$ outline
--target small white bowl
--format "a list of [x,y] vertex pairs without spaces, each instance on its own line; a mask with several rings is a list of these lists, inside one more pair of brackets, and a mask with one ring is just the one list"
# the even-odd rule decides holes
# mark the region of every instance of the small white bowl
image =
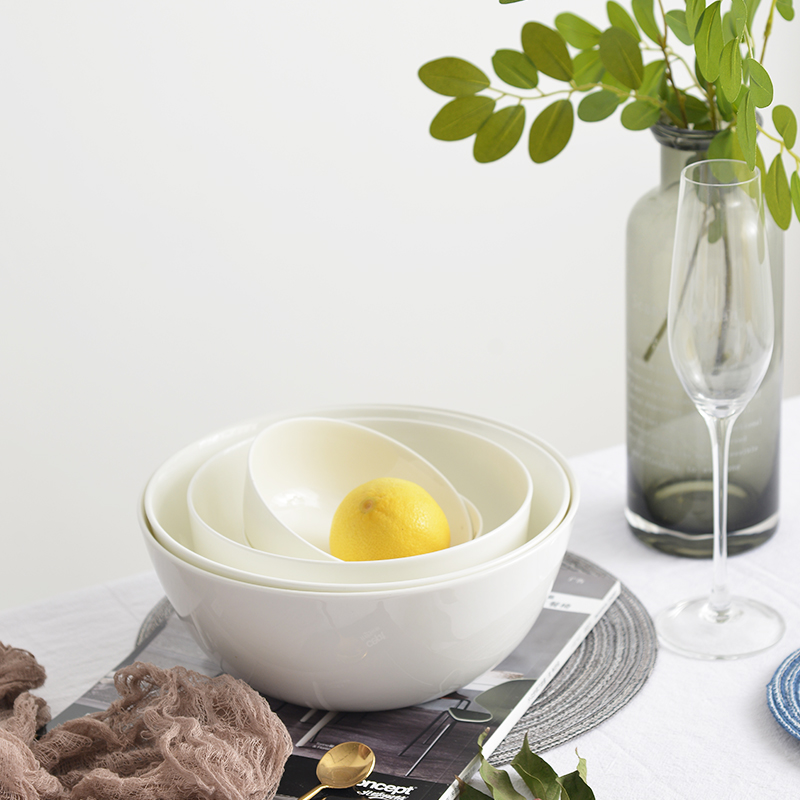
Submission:
[[469,514],[460,496],[446,476],[413,450],[377,431],[343,420],[307,417],[298,417],[281,421],[267,427],[257,435],[250,448],[244,493],[244,522],[245,536],[250,545],[265,552],[301,558],[331,559],[329,543],[330,527],[335,512],[349,491],[375,478],[391,477],[409,480],[423,487],[439,505],[449,522],[451,547],[472,540],[472,527]]

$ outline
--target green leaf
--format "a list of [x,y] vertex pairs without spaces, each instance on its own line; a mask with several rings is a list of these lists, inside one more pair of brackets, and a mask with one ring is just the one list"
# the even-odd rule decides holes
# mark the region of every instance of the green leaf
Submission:
[[739,39],[733,39],[724,46],[721,57],[719,83],[728,101],[732,102],[737,98],[742,84],[742,62]]
[[480,95],[471,95],[454,99],[443,107],[434,118],[430,127],[430,133],[434,138],[445,141],[454,141],[464,139],[475,134],[491,115],[494,109],[495,99]]
[[732,159],[743,161],[744,159],[742,150],[734,130],[730,128],[726,128],[716,134],[709,145],[707,152],[707,158],[712,159]]
[[554,769],[543,759],[530,750],[526,734],[522,747],[512,760],[511,765],[520,776],[535,798],[542,800],[556,800],[560,797],[561,791],[558,781],[558,776]]
[[[759,146],[757,144],[756,151],[756,165],[758,168],[763,180],[767,173],[767,170],[763,155]],[[744,160],[740,155],[737,160]]]
[[564,149],[571,136],[574,124],[574,113],[571,101],[562,98],[544,109],[533,122],[529,136],[529,151],[531,159],[537,163],[543,163],[553,158]]
[[631,0],[631,4],[634,15],[639,26],[646,36],[659,45],[662,43],[663,35],[659,28],[655,17],[653,0]]
[[717,108],[722,119],[728,122],[732,121],[734,114],[732,102],[728,100],[723,90],[716,94]]
[[578,107],[577,114],[582,121],[589,122],[600,121],[609,117],[616,109],[620,103],[619,96],[614,92],[607,90],[602,90],[590,94],[584,97],[581,101]]
[[755,107],[751,92],[748,88],[743,94],[743,99],[738,108],[736,129],[738,139],[746,162],[751,169],[755,166],[756,134],[757,133]]
[[654,103],[644,99],[640,99],[626,105],[623,109],[620,117],[620,121],[627,130],[643,130],[651,127],[658,121],[661,112],[659,107]]
[[748,16],[747,3],[743,0],[732,0],[730,16],[734,34],[737,37],[741,37],[748,23]]
[[723,39],[725,45],[730,41],[737,38],[733,26],[732,16],[730,12],[725,12],[722,17],[722,21]]
[[581,52],[575,55],[573,63],[575,72],[573,78],[578,86],[597,83],[600,79],[605,69],[602,64],[598,50],[594,49]]
[[460,777],[456,776],[456,780],[458,784],[458,792],[459,800],[492,800],[491,795],[488,795],[469,784],[464,781]]
[[639,95],[646,95],[655,98],[663,97],[666,71],[666,60],[649,62],[644,68],[643,79],[638,91]]
[[522,46],[525,53],[535,65],[539,71],[558,80],[568,81],[573,77],[574,71],[573,63],[568,51],[565,40],[559,32],[536,22],[527,22],[522,29]]
[[576,747],[576,755],[578,755],[578,763],[577,770],[579,774],[583,781],[588,783],[588,778],[587,763],[585,759],[579,756],[578,751]]
[[760,0],[747,0],[747,24],[752,31],[755,16],[757,11],[760,4]]
[[595,800],[595,795],[577,771],[575,771],[558,779],[559,783],[563,788],[562,796],[563,800]]
[[611,27],[601,34],[599,45],[600,58],[607,71],[627,87],[635,90],[641,85],[643,78],[643,62],[639,42],[627,31],[619,27]]
[[460,97],[474,94],[490,86],[489,78],[478,68],[463,59],[452,57],[445,57],[424,64],[419,70],[418,74],[423,83],[431,90],[447,96]]
[[701,126],[708,121],[708,109],[705,103],[692,95],[680,94],[680,99],[671,86],[668,91],[666,106],[672,114],[681,119],[682,113],[686,115],[687,123],[690,123],[696,127]]
[[791,179],[790,188],[791,197],[796,217],[800,220],[800,176],[796,170],[792,175]]
[[583,18],[571,13],[561,13],[554,18],[556,27],[568,44],[580,50],[587,50],[597,46],[601,31]]
[[764,195],[769,209],[776,223],[784,230],[788,229],[791,222],[792,202],[791,192],[781,155],[778,154],[773,161],[767,173],[763,186]]
[[797,122],[793,111],[788,107],[784,105],[776,105],[772,112],[772,119],[777,131],[783,140],[785,146],[789,149],[793,148],[796,140],[797,130]]
[[487,163],[500,159],[513,149],[520,139],[524,129],[525,121],[525,108],[520,104],[503,108],[492,115],[480,128],[477,133],[472,154],[478,163]]
[[636,24],[624,8],[618,3],[613,0],[609,0],[606,7],[609,21],[611,26],[621,28],[628,31],[638,42],[641,39]]
[[684,95],[684,108],[689,122],[693,124],[696,128],[701,126],[709,120],[709,112],[706,103],[692,95]]
[[685,19],[690,40],[687,44],[693,43],[698,31],[701,20],[705,7],[705,0],[686,0]]
[[509,49],[502,49],[496,51],[492,59],[492,65],[498,77],[506,83],[517,88],[532,89],[538,85],[538,72],[535,66],[525,53]]
[[756,107],[764,108],[770,105],[773,99],[773,84],[766,70],[759,62],[754,59],[750,58],[747,62],[749,74],[749,85],[754,102]]
[[493,800],[524,800],[523,796],[518,793],[513,787],[510,776],[507,772],[496,768],[483,758],[481,758],[480,773],[481,777],[492,792]]
[[707,82],[716,82],[720,74],[720,62],[724,43],[720,10],[721,4],[720,0],[716,0],[704,10],[700,23],[700,27],[695,38],[695,49],[700,68]]
[[686,19],[686,12],[682,10],[671,10],[666,13],[665,17],[667,24],[672,31],[681,42],[686,45],[691,45],[693,42],[693,38],[690,34]]
[[777,0],[776,8],[783,19],[790,21],[794,19],[794,11],[792,3],[792,0]]

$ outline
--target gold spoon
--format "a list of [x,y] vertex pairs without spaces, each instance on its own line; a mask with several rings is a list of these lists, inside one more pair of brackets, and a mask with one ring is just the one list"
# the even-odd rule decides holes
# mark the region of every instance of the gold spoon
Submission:
[[303,795],[297,800],[309,800],[323,789],[340,789],[353,787],[369,776],[375,766],[375,754],[368,746],[357,742],[346,742],[334,746],[322,756],[317,765],[316,772],[320,785]]

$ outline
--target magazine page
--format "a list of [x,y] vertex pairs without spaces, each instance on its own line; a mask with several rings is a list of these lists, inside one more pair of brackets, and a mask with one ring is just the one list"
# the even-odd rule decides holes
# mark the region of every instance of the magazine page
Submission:
[[[478,736],[488,730],[483,752],[489,753],[563,665],[619,593],[619,583],[612,578],[592,576],[562,567],[543,611],[524,640],[503,662],[465,687],[424,704],[389,711],[349,713],[310,709],[267,697],[268,702],[287,727],[294,744],[278,793],[280,797],[297,798],[318,784],[315,767],[322,754],[340,741],[360,741],[372,748],[378,758],[373,774],[355,789],[330,793],[342,797],[366,796],[376,800],[407,798],[426,800],[454,795],[455,776],[467,776],[476,758]],[[174,614],[123,662],[144,661],[166,669],[179,665],[210,676],[220,674],[219,666],[198,647],[187,625]],[[111,672],[51,723],[50,728],[65,720],[105,709],[117,696]]]

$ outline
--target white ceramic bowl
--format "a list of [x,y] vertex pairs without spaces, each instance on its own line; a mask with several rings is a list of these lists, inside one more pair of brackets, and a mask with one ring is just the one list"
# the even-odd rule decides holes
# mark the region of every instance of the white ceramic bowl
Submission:
[[[245,541],[242,504],[235,499],[243,496],[248,455],[252,441],[250,437],[211,455],[192,476],[193,463],[202,456],[202,451],[193,446],[182,452],[167,470],[176,479],[171,483],[160,480],[153,496],[153,530],[156,537],[174,554],[198,567],[232,579],[294,589],[350,590],[350,586],[342,583],[310,582],[304,578],[317,567],[303,559],[281,556],[254,549]],[[189,527],[175,523],[181,513],[180,482],[189,477],[186,506]],[[480,512],[470,501],[464,499],[474,530],[481,532],[483,522]],[[360,584],[356,590],[371,590],[379,588],[380,584]],[[173,520],[168,534],[159,521],[163,519]],[[401,582],[404,586],[421,584],[429,579]],[[275,576],[298,575],[297,581]],[[160,470],[156,478],[164,478]]]
[[[563,515],[570,492],[566,474],[556,459],[542,447],[530,443],[527,467],[515,455],[486,438],[456,428],[398,419],[394,430],[405,435],[423,436],[445,475],[451,470],[461,485],[481,499],[477,510],[496,527],[490,531],[484,518],[484,535],[446,550],[407,558],[367,562],[325,562],[277,555],[256,550],[241,542],[242,515],[235,501],[244,491],[249,436],[221,451],[217,450],[218,436],[193,444],[172,457],[157,471],[145,490],[145,506],[157,539],[179,557],[199,567],[235,579],[292,589],[370,590],[382,582],[397,588],[434,580],[447,573],[457,573],[480,566],[511,551],[526,540],[551,528]],[[548,492],[532,503],[532,470]],[[177,503],[187,504],[188,497],[189,534],[178,509],[171,508]],[[533,529],[529,522],[534,508],[537,524]],[[386,420],[372,420],[369,424],[385,424]],[[227,504],[225,497],[235,498]]]
[[461,497],[446,476],[413,450],[376,430],[358,425],[347,420],[299,416],[270,424],[256,436],[250,448],[244,493],[244,534],[251,546],[266,552],[301,558],[331,559],[329,540],[331,521],[340,503],[351,490],[375,478],[392,477],[412,481],[426,489],[443,511],[449,523],[451,547],[472,540],[471,520]]
[[[227,672],[243,679],[266,696],[308,707],[344,711],[374,711],[417,704],[458,689],[501,661],[523,638],[540,613],[565,552],[578,502],[578,490],[564,461],[560,462],[570,478],[572,503],[553,529],[510,553],[466,574],[414,587],[363,592],[304,592],[251,584],[213,574],[174,555],[156,539],[143,504],[140,521],[146,547],[166,594],[180,617],[188,623],[199,644]],[[187,527],[185,508],[166,502],[160,509],[164,523]],[[228,443],[242,427],[219,435],[204,449]],[[203,458],[203,444],[194,447],[193,456]],[[188,478],[180,478],[185,496]]]

